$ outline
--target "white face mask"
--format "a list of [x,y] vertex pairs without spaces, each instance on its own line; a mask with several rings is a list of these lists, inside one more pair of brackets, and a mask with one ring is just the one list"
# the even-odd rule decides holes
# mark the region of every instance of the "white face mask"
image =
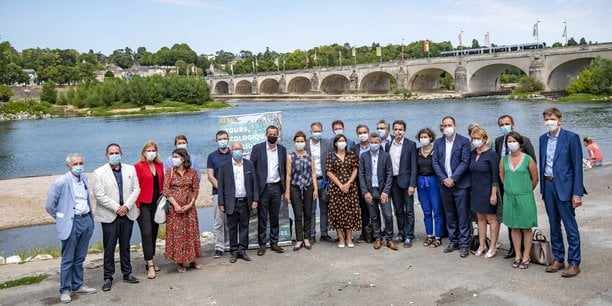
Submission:
[[187,144],[177,144],[176,147],[178,149],[187,149]]
[[182,162],[181,158],[172,158],[173,166],[176,167],[180,166],[182,163]]
[[444,134],[448,137],[452,136],[454,133],[454,127],[445,127],[444,130]]
[[295,149],[299,151],[304,150],[306,143],[304,142],[295,142]]
[[359,134],[358,137],[361,143],[362,142],[368,141],[368,139],[369,137],[367,133],[361,133],[363,134]]
[[338,142],[337,141],[336,146],[339,150],[344,150],[346,147],[347,143],[345,142]]
[[344,130],[342,129],[337,129],[333,131],[335,132],[334,133],[335,135],[344,134]]
[[157,153],[155,152],[146,152],[145,154],[146,158],[148,161],[152,161],[157,157]]
[[557,130],[558,128],[558,121],[556,120],[546,120],[545,122],[545,126],[546,128],[549,132],[553,132]]
[[508,149],[509,151],[513,153],[519,150],[520,146],[518,142],[509,142],[507,143]]
[[429,138],[421,138],[419,139],[420,143],[424,146],[427,146],[430,142]]
[[481,139],[474,139],[473,141],[472,139],[472,144],[474,147],[475,148],[480,148],[483,144],[483,140]]

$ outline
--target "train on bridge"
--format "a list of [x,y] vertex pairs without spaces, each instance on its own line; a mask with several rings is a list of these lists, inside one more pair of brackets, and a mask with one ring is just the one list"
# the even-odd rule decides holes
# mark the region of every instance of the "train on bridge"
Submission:
[[465,55],[473,55],[480,54],[497,53],[504,52],[517,51],[537,49],[542,49],[546,47],[546,43],[542,42],[543,43],[530,43],[490,47],[477,48],[457,50],[445,51],[440,52],[440,56],[445,57]]

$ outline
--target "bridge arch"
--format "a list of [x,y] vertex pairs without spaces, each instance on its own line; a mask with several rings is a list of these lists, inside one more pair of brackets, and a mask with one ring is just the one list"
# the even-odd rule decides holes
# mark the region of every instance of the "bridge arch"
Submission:
[[227,82],[223,81],[219,81],[215,86],[214,91],[216,94],[226,95],[229,94],[229,85]]
[[562,63],[551,69],[551,71],[547,78],[546,82],[546,86],[549,91],[562,91],[566,89],[572,79],[579,75],[582,70],[587,66],[588,66],[593,59],[593,57],[587,57],[585,58],[581,58],[575,59]]
[[311,89],[311,80],[305,77],[299,76],[295,77],[290,80],[287,89],[288,93],[303,94],[309,92]]
[[331,74],[323,79],[321,82],[320,90],[327,94],[341,94],[348,90],[350,82],[346,76],[338,74]]
[[378,94],[388,94],[391,90],[391,84],[397,84],[397,82],[393,75],[383,71],[377,71],[365,75],[361,81],[361,91],[365,93]]
[[252,85],[250,81],[246,80],[241,80],[236,84],[235,93],[236,94],[251,94],[252,92]]
[[420,70],[413,74],[409,79],[408,83],[409,89],[416,91],[427,91],[438,90],[440,87],[440,79],[446,74],[450,75],[454,80],[454,71],[447,71],[446,69],[438,68],[425,68],[427,69]]
[[474,72],[469,78],[469,83],[470,92],[479,93],[501,91],[501,85],[500,78],[501,74],[509,68],[518,68],[523,72],[528,75],[530,71],[525,71],[520,67],[509,64],[499,64],[495,64],[484,66]]
[[276,80],[272,78],[268,78],[268,79],[263,80],[260,85],[259,92],[263,94],[276,94],[280,93],[279,86],[279,82]]

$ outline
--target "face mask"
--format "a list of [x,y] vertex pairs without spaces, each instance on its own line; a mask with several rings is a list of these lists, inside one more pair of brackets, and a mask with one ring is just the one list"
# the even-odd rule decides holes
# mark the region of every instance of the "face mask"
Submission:
[[382,138],[384,138],[386,134],[386,130],[384,129],[378,129],[377,131],[378,135]]
[[236,160],[241,160],[243,156],[243,151],[241,150],[236,150],[232,151],[232,157]]
[[228,140],[219,140],[218,143],[218,148],[220,149],[224,149],[228,147]]
[[295,145],[295,149],[299,151],[304,150],[306,143],[304,142],[296,142]]
[[507,136],[512,130],[512,127],[509,125],[504,125],[499,127],[501,132],[503,136]]
[[420,138],[419,141],[423,146],[425,146],[429,144],[430,142],[429,138]]
[[365,134],[359,134],[358,137],[360,141],[360,142],[364,142],[368,140],[368,138],[369,138],[367,133],[363,133]]
[[174,167],[177,167],[181,165],[182,163],[182,162],[181,158],[172,158],[172,162]]
[[312,137],[314,140],[318,140],[317,141],[321,139],[321,137],[322,133],[320,132],[314,132],[312,133]]
[[379,150],[380,146],[381,145],[377,144],[370,143],[370,151],[375,152]]
[[344,134],[344,130],[342,129],[337,129],[333,131],[335,132],[334,133],[335,135]]
[[483,144],[483,140],[479,139],[474,139],[473,141],[472,139],[472,144],[474,147],[475,148],[480,148]]
[[395,131],[394,134],[395,137],[398,138],[403,138],[404,132],[405,131]]
[[146,152],[145,154],[146,158],[148,161],[152,161],[157,157],[157,153],[155,152]]
[[346,147],[347,143],[345,142],[338,142],[337,141],[336,146],[339,150],[344,150]]
[[177,144],[176,147],[178,149],[187,149],[187,144]]
[[78,176],[83,173],[84,169],[84,166],[78,165],[74,165],[76,166],[72,166],[71,171],[75,176]]
[[546,128],[549,132],[553,132],[557,130],[558,128],[558,121],[556,120],[546,120],[545,122],[545,126]]
[[454,133],[454,127],[445,127],[444,130],[445,135],[449,137],[453,135]]
[[507,144],[509,152],[515,152],[519,150],[520,146],[518,142],[508,142]]
[[271,144],[275,144],[278,138],[277,136],[267,136],[267,141]]
[[109,163],[112,165],[116,165],[120,163],[121,161],[121,155],[119,154],[114,154],[109,156]]

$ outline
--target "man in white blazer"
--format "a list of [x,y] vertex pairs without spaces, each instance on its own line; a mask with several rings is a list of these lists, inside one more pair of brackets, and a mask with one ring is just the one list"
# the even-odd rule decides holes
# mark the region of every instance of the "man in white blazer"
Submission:
[[134,220],[138,217],[139,211],[135,204],[140,192],[139,183],[134,166],[121,163],[122,152],[118,144],[112,143],[107,146],[106,153],[107,163],[94,171],[93,188],[96,204],[95,216],[97,220],[101,222],[102,226],[104,253],[104,280],[103,291],[111,290],[115,267],[114,254],[117,243],[119,239],[120,263],[124,281],[130,283],[139,283],[138,279],[133,276],[130,258],[130,241],[132,233]]

